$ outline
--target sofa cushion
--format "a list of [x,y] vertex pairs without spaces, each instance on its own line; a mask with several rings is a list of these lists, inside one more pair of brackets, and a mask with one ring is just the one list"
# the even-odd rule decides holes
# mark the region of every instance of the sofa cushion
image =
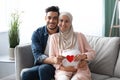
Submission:
[[90,70],[95,73],[106,75],[113,76],[114,72],[114,70],[118,54],[118,46],[119,48],[118,44],[119,45],[118,43],[120,42],[120,38],[116,37],[104,37],[86,36],[86,37],[92,48],[96,51],[96,55],[95,59],[91,62],[89,66],[90,66]]
[[120,78],[114,77],[110,78],[104,80],[120,80]]
[[92,76],[92,80],[105,80],[109,78],[110,78],[110,76],[99,74],[92,73],[91,76]]
[[119,48],[119,53],[116,65],[114,73],[114,77],[115,76],[120,78],[120,46]]

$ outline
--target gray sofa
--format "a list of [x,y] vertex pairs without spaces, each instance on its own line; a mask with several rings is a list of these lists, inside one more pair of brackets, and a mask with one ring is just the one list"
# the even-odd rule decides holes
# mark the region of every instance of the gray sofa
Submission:
[[[91,46],[96,52],[97,53],[95,58],[94,60],[90,62],[89,66],[92,73],[92,80],[120,80],[120,37],[103,37],[93,36],[89,36],[87,35],[86,37]],[[21,80],[20,77],[20,73],[23,68],[28,68],[33,66],[34,59],[32,53],[31,49],[30,44],[25,44],[27,45],[18,45],[15,49],[15,57],[16,73],[16,77],[17,79],[15,80]]]

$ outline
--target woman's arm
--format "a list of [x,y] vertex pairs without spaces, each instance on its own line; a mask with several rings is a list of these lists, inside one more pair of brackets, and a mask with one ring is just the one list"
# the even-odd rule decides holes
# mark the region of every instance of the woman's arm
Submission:
[[60,65],[61,65],[62,61],[64,58],[63,56],[60,56],[58,51],[57,44],[58,44],[57,39],[55,34],[54,34],[50,36],[50,40],[49,49],[49,56],[53,62],[52,61],[53,66],[57,69],[59,69]]
[[78,36],[79,43],[81,52],[83,53],[81,54],[86,54],[87,55],[87,59],[85,59],[89,61],[94,59],[96,53],[95,52],[91,47],[88,42],[85,36],[83,35],[85,34],[79,33]]

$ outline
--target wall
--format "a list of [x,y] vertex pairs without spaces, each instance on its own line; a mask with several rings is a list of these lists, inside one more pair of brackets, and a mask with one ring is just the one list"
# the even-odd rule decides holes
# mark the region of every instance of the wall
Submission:
[[7,76],[11,74],[15,73],[15,65],[14,61],[10,61],[8,56],[9,52],[9,47],[8,36],[8,32],[6,31],[2,31],[4,32],[0,32],[0,78]]
[[8,39],[8,32],[6,31],[2,32],[0,32],[0,56],[8,55],[9,44]]
[[[10,25],[11,13],[15,12],[16,10],[21,13],[20,18],[21,23],[20,26],[20,43],[22,44],[26,43],[30,43],[31,41],[31,36],[33,32],[35,29],[44,25],[45,25],[45,10],[47,7],[52,5],[59,6],[60,10],[60,12],[67,11],[72,13],[74,20],[73,18],[73,22],[74,30],[80,32],[87,34],[99,36],[103,36],[104,28],[104,10],[103,6],[104,4],[104,0],[63,0],[51,0],[53,1],[45,0],[0,0],[0,13],[1,11],[0,20],[0,30],[4,28],[6,29]],[[27,2],[27,7],[26,5]]]

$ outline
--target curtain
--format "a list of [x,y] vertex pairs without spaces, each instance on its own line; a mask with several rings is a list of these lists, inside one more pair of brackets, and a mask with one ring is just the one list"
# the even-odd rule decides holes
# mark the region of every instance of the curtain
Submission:
[[[108,37],[110,32],[111,24],[113,14],[116,0],[104,0],[105,2],[105,36]],[[119,23],[119,14],[118,16],[119,13],[118,8],[117,6],[116,10],[113,22],[113,25],[118,25]],[[114,28],[113,27],[111,36],[119,36],[120,34],[119,35],[120,31],[119,33],[119,28]]]

